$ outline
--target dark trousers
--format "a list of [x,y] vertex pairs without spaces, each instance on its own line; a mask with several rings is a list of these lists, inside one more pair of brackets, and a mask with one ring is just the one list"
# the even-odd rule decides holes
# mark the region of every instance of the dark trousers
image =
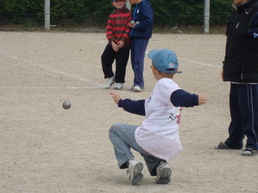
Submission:
[[144,67],[144,59],[146,50],[149,40],[149,39],[136,38],[132,38],[131,45],[131,58],[132,68],[134,72],[134,83],[135,87],[137,85],[141,87],[142,88],[144,88],[144,79],[143,75]]
[[230,106],[231,122],[228,129],[229,134],[229,138],[225,142],[226,145],[233,148],[243,148],[243,139],[245,135],[247,137],[246,148],[250,148],[253,149],[258,150],[258,85],[244,84],[235,84],[231,83],[230,92]]
[[[124,83],[125,81],[126,68],[129,57],[129,53],[130,49],[129,47],[125,47],[121,48],[118,52],[115,52],[110,44],[107,44],[103,53],[101,57],[102,64],[102,68],[104,75],[104,79],[109,78],[115,75],[115,79],[116,82],[119,83]],[[112,69],[112,65],[115,59],[116,61],[116,67],[115,74],[114,73]]]

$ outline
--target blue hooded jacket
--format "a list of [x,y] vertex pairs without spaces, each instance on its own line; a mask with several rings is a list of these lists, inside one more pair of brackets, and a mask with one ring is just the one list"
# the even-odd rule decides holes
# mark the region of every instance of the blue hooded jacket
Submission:
[[131,29],[130,36],[133,38],[140,38],[149,39],[152,37],[153,19],[153,9],[150,2],[146,0],[144,0],[137,4],[134,10],[133,11],[132,18],[136,23],[135,27]]

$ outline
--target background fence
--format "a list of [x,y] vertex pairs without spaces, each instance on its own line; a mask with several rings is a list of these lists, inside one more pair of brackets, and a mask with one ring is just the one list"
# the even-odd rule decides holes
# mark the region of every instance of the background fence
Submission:
[[[93,31],[104,31],[107,18],[113,9],[113,7],[110,0],[99,0],[95,1],[91,0],[0,0],[0,30],[70,30]],[[180,33],[187,32],[191,33],[198,32],[210,32],[204,30],[204,26],[210,26],[210,31],[212,33],[221,28],[224,28],[232,11],[231,4],[234,2],[231,0],[148,0],[152,3],[154,10],[154,30],[157,30],[167,32],[175,32]],[[133,10],[134,6],[131,7]]]

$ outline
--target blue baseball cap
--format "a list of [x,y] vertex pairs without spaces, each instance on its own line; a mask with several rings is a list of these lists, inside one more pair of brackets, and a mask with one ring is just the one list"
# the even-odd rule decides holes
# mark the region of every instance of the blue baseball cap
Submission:
[[178,67],[178,59],[175,53],[175,52],[172,51],[168,49],[164,49],[160,50],[154,49],[156,50],[152,50],[148,53],[148,57],[153,60],[152,61],[152,62],[155,68],[161,72],[166,73],[182,73],[182,71],[177,71]]

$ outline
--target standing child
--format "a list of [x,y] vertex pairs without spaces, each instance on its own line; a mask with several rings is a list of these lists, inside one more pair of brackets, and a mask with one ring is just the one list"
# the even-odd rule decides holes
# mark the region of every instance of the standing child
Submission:
[[173,51],[166,49],[161,50],[151,50],[148,55],[151,60],[152,58],[152,72],[157,82],[149,99],[135,101],[128,99],[122,99],[120,95],[114,92],[110,93],[113,99],[118,106],[131,113],[141,115],[145,115],[145,119],[140,126],[119,123],[114,125],[110,128],[109,135],[110,139],[113,144],[118,165],[120,169],[128,168],[127,172],[132,185],[137,184],[143,177],[141,172],[143,168],[143,164],[135,159],[129,148],[132,148],[140,153],[144,159],[151,176],[157,176],[155,180],[157,184],[166,184],[170,182],[170,178],[172,171],[167,162],[169,160],[176,156],[182,149],[181,143],[179,137],[178,128],[180,121],[180,114],[183,107],[191,107],[203,104],[207,101],[206,97],[202,94],[197,95],[188,93],[180,88],[172,79],[175,73],[179,73],[178,68],[178,60],[176,55]]
[[[129,56],[130,46],[130,41],[129,34],[130,30],[129,23],[131,19],[131,11],[125,7],[126,0],[112,0],[112,4],[116,9],[110,14],[107,22],[106,31],[106,36],[109,42],[106,46],[104,51],[101,57],[103,73],[104,73],[104,78],[108,79],[106,84],[104,88],[108,89],[116,82],[114,89],[119,90],[123,89],[123,84],[125,81],[126,68]],[[116,68],[115,75],[112,69],[112,65],[115,59],[116,61]]]
[[[223,81],[226,81],[230,82],[229,104],[231,121],[228,127],[228,136],[226,140],[219,143],[215,148],[218,149],[239,149],[245,148],[242,152],[241,156],[253,156],[258,155],[258,0],[234,0],[234,10],[230,21],[228,24],[226,32],[227,37],[225,57],[223,62],[222,77]],[[243,140],[246,136],[246,143],[244,144]]]
[[130,4],[136,4],[136,6],[134,10],[133,9],[132,22],[131,21],[130,25],[132,28],[130,33],[131,41],[132,39],[131,46],[131,62],[134,73],[134,83],[129,89],[134,91],[137,92],[141,92],[144,88],[144,79],[143,75],[144,67],[144,61],[145,53],[149,40],[152,36],[153,20],[153,10],[151,5],[149,1],[145,0],[129,0]]

